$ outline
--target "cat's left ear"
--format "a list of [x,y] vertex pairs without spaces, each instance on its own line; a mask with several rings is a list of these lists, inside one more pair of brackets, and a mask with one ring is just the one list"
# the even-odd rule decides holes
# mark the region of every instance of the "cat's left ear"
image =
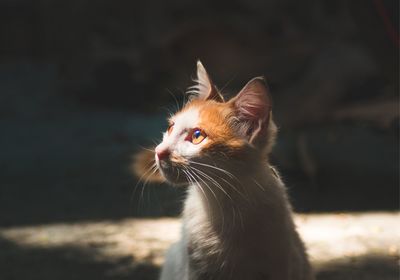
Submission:
[[220,102],[225,102],[222,96],[219,92],[216,87],[213,83],[206,70],[199,59],[197,62],[197,77],[195,80],[196,84],[194,86],[190,87],[188,93],[191,93],[192,95],[191,99],[204,100],[214,100]]
[[276,128],[272,120],[272,100],[267,86],[263,77],[256,77],[248,82],[244,87],[234,98],[229,101],[234,108],[239,131],[243,136],[247,138],[249,142],[258,147],[263,148],[269,146],[273,141],[275,134]]

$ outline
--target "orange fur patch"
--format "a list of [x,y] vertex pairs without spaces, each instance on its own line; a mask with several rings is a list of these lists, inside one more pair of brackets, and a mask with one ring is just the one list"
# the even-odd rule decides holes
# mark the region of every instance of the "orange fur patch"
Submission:
[[199,127],[207,134],[208,140],[206,144],[201,148],[205,151],[212,151],[214,148],[219,149],[223,146],[229,151],[223,151],[233,155],[246,143],[242,139],[238,137],[230,124],[233,113],[233,109],[229,103],[222,103],[211,100],[206,101],[194,100],[186,105],[178,114],[194,108],[199,109]]

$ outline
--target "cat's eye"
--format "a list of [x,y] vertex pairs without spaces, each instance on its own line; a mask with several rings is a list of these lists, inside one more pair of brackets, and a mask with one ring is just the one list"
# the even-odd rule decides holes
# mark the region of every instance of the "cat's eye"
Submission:
[[195,128],[192,132],[191,139],[190,139],[193,144],[198,144],[202,142],[207,136],[203,130]]
[[168,134],[172,134],[171,133],[173,129],[174,123],[170,123],[168,127],[167,132]]

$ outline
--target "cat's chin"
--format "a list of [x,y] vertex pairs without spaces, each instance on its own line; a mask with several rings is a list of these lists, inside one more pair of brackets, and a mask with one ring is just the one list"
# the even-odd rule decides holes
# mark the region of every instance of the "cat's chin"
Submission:
[[166,183],[172,186],[181,188],[181,187],[183,188],[188,186],[189,184],[189,182],[172,182],[168,180],[166,180]]
[[168,183],[175,186],[182,187],[187,186],[189,183],[186,179],[181,176],[179,176],[175,174],[164,174],[161,170],[161,175],[163,176],[166,181],[166,183]]
[[158,166],[160,171],[160,173],[162,176],[166,181],[168,183],[175,186],[187,186],[189,183],[183,172],[178,170],[175,166],[175,168],[168,166],[167,166],[161,165],[163,166]]

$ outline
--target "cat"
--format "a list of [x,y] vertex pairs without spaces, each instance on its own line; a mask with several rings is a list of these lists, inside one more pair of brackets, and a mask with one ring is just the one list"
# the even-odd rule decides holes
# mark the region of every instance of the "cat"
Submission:
[[171,184],[187,187],[187,195],[182,216],[183,222],[181,239],[168,250],[160,278],[162,280],[238,280],[257,279],[280,280],[313,280],[314,276],[303,244],[296,230],[292,215],[292,209],[288,200],[285,187],[278,174],[268,163],[268,158],[275,140],[277,128],[272,118],[272,103],[269,91],[263,78],[257,77],[249,81],[237,95],[226,101],[213,83],[201,62],[197,61],[197,83],[189,89],[190,97],[184,107],[169,119],[169,127],[163,135],[162,142],[152,150],[144,151],[136,161],[136,172],[142,174],[150,164],[155,168],[148,179],[159,182],[165,180]]

